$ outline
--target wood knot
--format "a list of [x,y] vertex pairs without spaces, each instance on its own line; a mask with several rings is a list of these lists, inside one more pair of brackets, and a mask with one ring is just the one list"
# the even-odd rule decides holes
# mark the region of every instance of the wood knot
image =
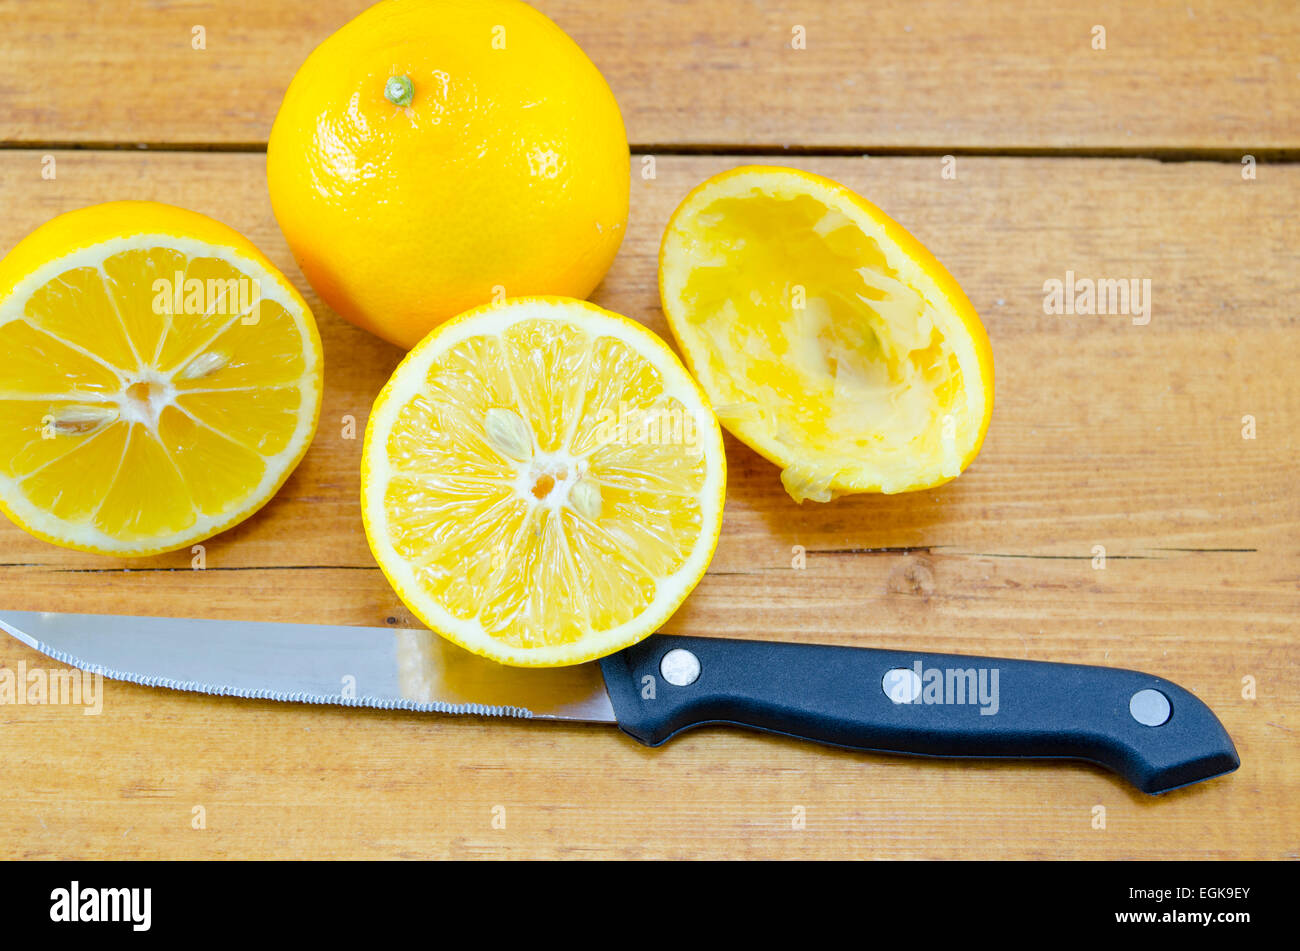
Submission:
[[889,579],[888,586],[891,593],[928,599],[935,590],[935,582],[932,560],[927,555],[914,555],[907,558],[893,570]]

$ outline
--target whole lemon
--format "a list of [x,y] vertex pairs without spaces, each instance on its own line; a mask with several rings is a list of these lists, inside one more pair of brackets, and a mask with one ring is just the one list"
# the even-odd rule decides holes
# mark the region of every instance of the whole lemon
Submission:
[[268,144],[268,181],[273,211],[305,276],[324,302],[349,321],[408,349],[446,318],[498,298],[528,295],[588,296],[609,269],[626,229],[630,183],[628,145],[618,105],[600,73],[577,45],[548,18],[519,0],[382,0],[325,40],[296,72],[278,112]]

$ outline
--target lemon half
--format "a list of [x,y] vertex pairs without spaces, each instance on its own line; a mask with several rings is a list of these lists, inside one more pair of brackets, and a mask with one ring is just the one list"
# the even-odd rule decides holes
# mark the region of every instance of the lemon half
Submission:
[[234,230],[200,214],[158,203],[129,201],[92,206],[59,216],[32,232],[0,262],[0,507],[19,526],[45,540],[80,550],[126,556],[153,554],[190,545],[244,519],[270,499],[303,456],[315,431],[322,390],[321,347],[312,313],[293,287],[255,247]]
[[988,337],[970,301],[942,265],[908,232],[865,199],[832,180],[791,168],[748,166],[712,177],[690,193],[672,215],[660,248],[660,290],[664,311],[688,365],[709,395],[720,421],[737,437],[782,468],[782,481],[793,499],[825,501],[847,492],[894,493],[937,486],[954,478],[976,457],[985,435],[993,404],[993,362]]
[[671,615],[703,575],[719,538],[726,472],[720,429],[700,389],[664,342],[640,325],[585,302],[564,298],[521,298],[469,311],[436,329],[408,354],[377,399],[366,430],[362,470],[362,516],[373,553],[400,598],[427,626],[473,652],[516,666],[554,666],[587,661],[633,644],[652,633]]

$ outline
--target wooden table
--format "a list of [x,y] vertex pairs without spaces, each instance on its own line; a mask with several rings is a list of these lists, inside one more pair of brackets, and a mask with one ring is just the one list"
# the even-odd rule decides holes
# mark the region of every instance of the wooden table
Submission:
[[[622,106],[634,152],[630,233],[595,300],[667,334],[655,287],[655,251],[670,209],[703,177],[748,160],[808,167],[861,191],[912,230],[950,268],[983,316],[996,353],[998,403],[982,454],[967,474],[941,490],[796,506],[782,491],[776,469],[729,437],[730,490],[722,540],[709,573],[666,631],[938,650],[1123,666],[1156,672],[1191,688],[1218,712],[1242,754],[1238,773],[1153,800],[1099,769],[1077,764],[954,764],[854,754],[710,728],[649,751],[610,729],[280,705],[108,685],[101,717],[67,706],[0,706],[0,855],[15,857],[1296,857],[1300,847],[1300,685],[1296,646],[1300,608],[1300,319],[1300,164],[1300,11],[1291,0],[1063,4],[1053,0],[834,2],[538,2],[602,68]],[[4,608],[414,626],[369,556],[358,512],[358,428],[401,353],[339,319],[314,297],[290,257],[267,203],[263,148],[281,92],[309,50],[366,4],[347,0],[159,0],[147,3],[0,0],[0,250],[58,212],[109,199],[149,197],[209,213],[250,236],[308,296],[323,336],[328,376],[319,434],[299,470],[260,515],[206,543],[206,568],[194,571],[188,551],[133,562],[71,553],[0,525],[0,603]],[[1151,280],[1151,318],[1045,315],[1043,283],[1077,276]],[[10,638],[0,638],[0,667],[53,663]],[[641,154],[655,156],[655,178],[641,176]]]

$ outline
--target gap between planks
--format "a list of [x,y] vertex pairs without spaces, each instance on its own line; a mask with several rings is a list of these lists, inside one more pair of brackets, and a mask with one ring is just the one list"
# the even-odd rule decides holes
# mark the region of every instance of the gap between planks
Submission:
[[[1134,148],[1110,147],[1012,147],[852,146],[746,145],[639,144],[631,143],[628,151],[634,155],[671,155],[701,157],[844,157],[917,158],[946,156],[996,158],[1097,159],[1149,160],[1164,163],[1209,162],[1240,164],[1243,156],[1250,155],[1260,162],[1275,164],[1300,164],[1300,150],[1285,148],[1200,148],[1162,147]],[[266,152],[266,143],[201,143],[88,141],[80,142],[50,140],[46,141],[0,141],[0,151],[102,151],[259,154]]]
[[[200,570],[208,572],[305,571],[379,571],[378,565],[293,565],[231,566],[196,569],[184,566],[132,567],[67,567],[38,563],[0,563],[0,569],[19,568],[45,569],[55,573],[173,573]],[[867,548],[807,549],[806,555],[928,555],[938,553],[950,557],[973,558],[998,558],[1055,561],[1063,560],[1090,561],[1095,556],[1083,555],[954,551],[943,545]],[[1259,552],[1254,548],[1221,548],[1151,547],[1146,551],[1182,554],[1251,554]],[[1107,554],[1107,560],[1165,560],[1168,555]],[[750,571],[717,570],[708,573],[720,575],[739,575],[759,573],[770,569],[757,569]]]

